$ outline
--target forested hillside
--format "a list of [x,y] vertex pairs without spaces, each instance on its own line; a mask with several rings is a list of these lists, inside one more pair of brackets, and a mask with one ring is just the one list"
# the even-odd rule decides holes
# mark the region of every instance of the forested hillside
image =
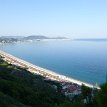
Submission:
[[[107,84],[103,84],[101,87],[101,90],[97,90],[95,94],[94,92],[94,96],[91,96],[91,89],[87,87],[83,86],[82,87],[82,93],[80,96],[76,96],[71,100],[70,100],[63,95],[62,95],[60,91],[56,91],[53,87],[54,83],[46,82],[44,80],[45,78],[38,75],[33,74],[29,72],[25,69],[11,65],[4,61],[0,57],[0,107],[107,107]],[[89,103],[85,104],[83,103],[83,99],[86,98],[87,98],[87,95],[90,98]],[[56,84],[60,86],[58,83]]]
[[25,106],[25,107],[29,106],[36,107],[52,107],[53,105],[62,103],[65,99],[65,97],[60,94],[61,93],[55,91],[55,90],[52,86],[52,85],[45,82],[44,83],[44,78],[40,76],[32,74],[26,70],[25,69],[13,67],[13,66],[8,64],[1,59],[0,60],[0,107],[12,107],[13,105],[15,106],[19,106],[19,105],[23,107]]

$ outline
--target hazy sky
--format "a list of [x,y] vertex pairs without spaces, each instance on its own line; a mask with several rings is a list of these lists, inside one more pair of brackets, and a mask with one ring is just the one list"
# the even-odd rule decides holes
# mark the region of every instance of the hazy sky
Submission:
[[107,39],[107,0],[0,0],[0,36],[7,35],[34,35],[36,34],[50,36],[68,36],[72,38],[78,38],[83,37],[87,38],[91,37],[106,37]]

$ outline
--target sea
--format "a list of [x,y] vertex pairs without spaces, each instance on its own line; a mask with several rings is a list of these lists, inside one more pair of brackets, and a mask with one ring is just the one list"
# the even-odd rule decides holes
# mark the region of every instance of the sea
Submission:
[[10,43],[4,44],[0,44],[0,49],[13,55],[17,57],[27,61],[41,67],[46,68],[53,71],[58,73],[75,79],[93,84],[104,84],[102,83],[106,82],[107,66],[107,41],[103,40],[99,41],[95,40],[72,40],[42,40],[40,41],[35,41],[31,42],[31,41],[24,42]]

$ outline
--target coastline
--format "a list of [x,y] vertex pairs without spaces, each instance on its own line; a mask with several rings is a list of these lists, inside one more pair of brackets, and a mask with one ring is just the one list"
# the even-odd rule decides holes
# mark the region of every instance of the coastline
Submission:
[[6,61],[11,64],[16,65],[14,66],[19,66],[25,68],[30,72],[43,76],[51,80],[54,80],[64,82],[64,81],[69,82],[75,83],[81,86],[83,84],[88,87],[93,88],[94,87],[98,89],[100,89],[100,87],[99,86],[95,86],[91,84],[77,80],[73,78],[68,77],[57,73],[47,69],[34,65],[28,62],[18,58],[12,55],[0,50],[0,57],[1,55],[4,59]]

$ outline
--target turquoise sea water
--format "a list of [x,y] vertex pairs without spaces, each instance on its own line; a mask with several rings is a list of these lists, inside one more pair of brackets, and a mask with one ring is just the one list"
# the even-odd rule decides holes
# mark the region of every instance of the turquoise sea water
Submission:
[[23,59],[37,65],[42,67],[47,68],[54,71],[67,76],[72,77],[79,80],[94,84],[97,82],[97,83],[101,83],[105,82],[106,78],[107,66],[107,42],[105,41],[80,41],[62,40],[49,40],[47,41],[28,42],[15,43],[10,44],[0,45],[0,49],[1,49],[15,56]]

